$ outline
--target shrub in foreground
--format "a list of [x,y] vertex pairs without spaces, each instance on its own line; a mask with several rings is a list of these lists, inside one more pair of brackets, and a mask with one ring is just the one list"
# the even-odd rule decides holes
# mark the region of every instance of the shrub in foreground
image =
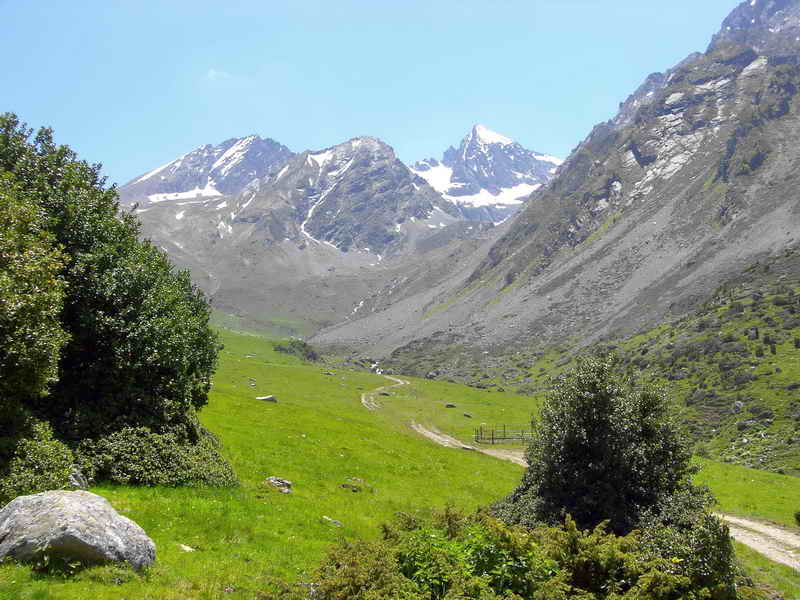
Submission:
[[[134,215],[119,208],[116,189],[106,186],[98,165],[86,164],[69,147],[55,144],[51,129],[41,128],[35,135],[11,113],[0,115],[0,477],[6,470],[16,439],[4,432],[17,431],[20,420],[31,415],[50,424],[56,437],[73,447],[86,442],[110,452],[141,427],[153,433],[151,437],[137,435],[149,462],[158,463],[170,473],[162,477],[174,481],[207,481],[214,484],[230,479],[230,469],[212,447],[180,432],[193,428],[194,415],[206,404],[220,344],[209,325],[211,309],[203,293],[192,284],[187,271],[177,272],[164,253],[140,237],[140,226]],[[114,477],[143,482],[153,479],[135,452],[117,451]]]
[[32,425],[31,436],[20,439],[17,444],[16,451],[9,464],[8,471],[0,481],[0,507],[18,496],[31,494],[46,490],[63,488],[68,482],[74,463],[73,453],[65,444],[53,438],[53,432],[49,425],[40,422]]
[[[652,546],[637,530],[622,537],[608,532],[602,524],[591,530],[580,530],[569,516],[560,527],[541,526],[531,529],[509,525],[484,514],[465,516],[448,509],[424,520],[401,516],[394,524],[384,526],[383,540],[374,542],[344,542],[333,548],[316,572],[313,597],[322,600],[374,600],[388,598],[411,600],[504,599],[564,600],[568,598],[632,600],[724,599],[735,598],[731,588],[710,580],[703,582],[681,568],[681,560],[672,555],[654,553]],[[309,598],[306,586],[276,593],[275,598]],[[742,585],[739,589],[741,597],[761,598],[757,591]]]

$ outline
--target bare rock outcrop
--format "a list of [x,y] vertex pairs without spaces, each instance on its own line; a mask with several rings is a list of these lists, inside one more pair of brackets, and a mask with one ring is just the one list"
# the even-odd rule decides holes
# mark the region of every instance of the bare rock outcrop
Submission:
[[140,526],[116,512],[105,498],[86,491],[63,491],[59,490],[18,497],[0,510],[0,559],[11,558],[21,561],[33,561],[45,554],[51,557],[88,564],[100,564],[112,562],[126,562],[138,570],[153,564],[156,557],[156,546]]

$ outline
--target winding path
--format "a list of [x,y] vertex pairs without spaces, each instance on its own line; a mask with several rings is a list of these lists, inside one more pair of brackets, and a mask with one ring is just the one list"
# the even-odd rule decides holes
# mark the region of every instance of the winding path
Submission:
[[371,411],[374,411],[380,408],[380,404],[377,402],[376,398],[381,392],[385,392],[389,389],[409,384],[409,382],[389,375],[381,375],[385,378],[394,382],[396,382],[392,385],[379,387],[369,392],[362,393],[361,398],[361,402],[364,407]]
[[771,560],[785,565],[800,571],[800,537],[797,533],[774,525],[726,514],[717,514],[729,527],[731,537],[757,551]]
[[[771,524],[732,515],[716,513],[728,526],[733,539],[749,547],[775,562],[800,570],[800,534]],[[468,445],[434,428],[429,428],[412,421],[410,427],[422,436],[443,447],[475,451],[522,466],[527,467],[523,450],[484,448]],[[361,395],[361,402],[368,410],[373,411],[381,408],[375,399],[378,394],[391,388],[408,385],[408,381],[386,375],[382,376],[396,383],[392,385],[377,388]]]

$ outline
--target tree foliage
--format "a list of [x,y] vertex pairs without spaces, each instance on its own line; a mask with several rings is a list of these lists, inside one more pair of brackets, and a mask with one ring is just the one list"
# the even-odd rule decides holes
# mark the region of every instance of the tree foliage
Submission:
[[581,528],[591,528],[608,519],[611,531],[625,534],[636,526],[645,510],[689,485],[688,478],[692,472],[690,447],[669,414],[666,396],[660,390],[637,385],[618,373],[614,358],[595,358],[582,359],[574,372],[556,385],[542,407],[540,418],[527,452],[528,469],[520,486],[503,502],[497,506],[497,512],[510,522],[531,525],[540,522],[556,524],[568,513]]
[[[116,189],[106,186],[98,165],[89,165],[66,146],[55,144],[50,129],[40,129],[35,135],[12,114],[0,115],[0,219],[9,224],[0,234],[0,328],[25,328],[40,334],[38,339],[27,332],[0,339],[1,382],[14,387],[27,411],[51,424],[58,437],[74,446],[85,439],[99,439],[126,428],[144,427],[157,434],[171,433],[184,444],[200,442],[195,413],[206,404],[219,344],[209,325],[210,307],[202,292],[191,284],[188,272],[176,272],[164,253],[140,238],[138,219],[118,206]],[[16,321],[5,318],[15,296],[32,296],[25,311],[14,309]],[[20,368],[33,362],[39,367],[32,370]],[[17,378],[4,377],[13,371]]]
[[67,337],[59,322],[59,315],[64,295],[64,283],[59,276],[63,266],[62,255],[53,247],[51,238],[40,227],[40,211],[13,186],[9,176],[0,175],[0,423],[5,424],[0,430],[0,467],[9,461],[16,448],[16,441],[20,434],[28,430],[28,417],[24,409],[26,403],[45,395],[49,384],[56,380],[59,352]]
[[59,276],[63,264],[61,255],[53,246],[49,237],[40,227],[37,207],[26,201],[19,191],[13,187],[9,176],[0,176],[0,338],[3,342],[0,352],[0,398],[42,396],[56,376],[59,351],[66,338],[58,319],[64,295],[64,283]]

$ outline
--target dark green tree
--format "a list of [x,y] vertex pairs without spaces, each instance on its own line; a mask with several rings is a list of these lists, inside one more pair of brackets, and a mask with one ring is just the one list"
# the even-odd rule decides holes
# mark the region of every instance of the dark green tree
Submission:
[[6,425],[0,429],[0,470],[10,460],[20,436],[30,432],[29,416],[24,409],[27,405],[45,395],[49,386],[56,378],[59,352],[67,338],[58,319],[63,306],[64,282],[59,278],[63,266],[62,255],[53,247],[52,240],[40,227],[41,215],[36,206],[26,201],[18,189],[14,189],[9,176],[0,175],[0,423]]
[[149,243],[138,240],[139,226],[134,216],[119,209],[115,188],[106,188],[98,167],[80,161],[70,148],[54,144],[51,130],[41,129],[30,142],[31,133],[12,115],[0,116],[0,169],[43,215],[43,224],[65,255],[65,265],[60,274],[69,290],[60,313],[61,325],[70,337],[61,354],[58,379],[49,397],[34,403],[36,411],[49,419],[60,436],[73,440],[100,435],[127,426],[147,425],[155,429],[179,422],[207,402],[209,379],[215,367],[218,343],[209,325],[210,308],[201,291],[193,287],[187,272],[176,273],[164,254]]
[[645,510],[654,506],[661,500],[689,486],[689,476],[692,472],[690,446],[669,414],[666,396],[659,390],[645,386],[637,386],[623,374],[613,357],[594,357],[580,360],[576,370],[557,384],[544,403],[534,435],[527,452],[528,469],[520,486],[505,500],[496,506],[496,510],[506,521],[527,525],[560,523],[568,513],[581,528],[592,528],[607,519],[611,530],[620,534],[628,533],[636,526]]
[[[211,376],[215,369],[219,343],[209,325],[210,307],[202,292],[191,284],[188,272],[176,272],[164,253],[140,238],[138,219],[118,206],[116,189],[106,186],[98,165],[89,165],[66,146],[55,144],[50,129],[40,129],[35,135],[12,114],[0,115],[0,176],[19,201],[36,212],[36,220],[62,264],[54,275],[53,295],[65,285],[64,298],[42,298],[50,313],[58,316],[58,323],[51,323],[53,332],[63,331],[68,337],[60,352],[55,379],[47,396],[33,393],[25,400],[25,408],[51,425],[57,437],[74,447],[88,440],[98,440],[120,431],[144,428],[177,444],[194,445],[211,443],[196,420],[196,412],[207,403]],[[52,367],[45,379],[52,379]]]

